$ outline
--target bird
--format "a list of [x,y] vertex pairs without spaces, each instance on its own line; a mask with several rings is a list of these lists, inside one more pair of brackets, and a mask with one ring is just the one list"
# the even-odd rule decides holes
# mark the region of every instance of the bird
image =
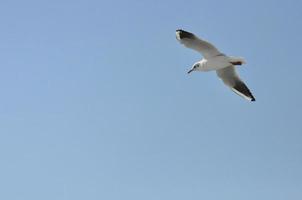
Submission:
[[185,31],[179,28],[176,32],[176,39],[182,44],[186,47],[197,51],[202,54],[203,58],[199,61],[193,64],[191,68],[187,73],[189,74],[194,71],[199,71],[204,72],[211,71],[215,70],[218,76],[223,82],[226,85],[235,93],[249,101],[255,101],[255,98],[249,89],[246,85],[240,78],[236,71],[235,66],[246,64],[245,58],[240,57],[228,56],[218,50],[214,45],[209,42],[198,37],[192,33]]

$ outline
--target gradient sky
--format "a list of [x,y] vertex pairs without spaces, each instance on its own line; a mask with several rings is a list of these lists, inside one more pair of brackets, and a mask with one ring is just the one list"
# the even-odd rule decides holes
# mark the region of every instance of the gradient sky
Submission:
[[[25,1],[0,0],[0,92],[0,199],[7,200],[174,200],[192,199],[215,200],[302,200],[302,67],[301,63],[302,27],[302,2],[291,0],[284,1],[262,0],[244,1],[240,0],[220,1],[207,0],[185,1],[174,1],[52,0],[47,1],[29,0]],[[174,37],[177,28],[188,30],[213,43],[225,54],[245,57],[248,64],[237,68],[239,73],[256,98],[257,102],[249,102],[238,96],[222,84],[214,72],[185,74],[190,66],[200,58],[199,54],[180,45]]]

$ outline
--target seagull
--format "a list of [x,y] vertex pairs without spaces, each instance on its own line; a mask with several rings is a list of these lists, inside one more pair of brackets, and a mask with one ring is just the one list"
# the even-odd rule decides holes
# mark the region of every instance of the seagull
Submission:
[[226,85],[234,92],[240,96],[250,101],[255,101],[254,97],[248,88],[242,80],[241,80],[236,72],[235,65],[241,65],[246,63],[244,58],[239,57],[227,56],[219,51],[215,46],[208,42],[199,38],[192,33],[180,29],[176,31],[176,39],[182,44],[187,47],[197,51],[203,55],[203,59],[195,63],[192,67],[188,72],[188,74],[194,71],[203,71],[205,72],[215,70],[218,76],[224,83]]

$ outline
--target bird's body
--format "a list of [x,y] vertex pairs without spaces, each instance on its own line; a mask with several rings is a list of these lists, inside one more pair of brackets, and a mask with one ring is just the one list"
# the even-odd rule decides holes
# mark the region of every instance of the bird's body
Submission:
[[221,78],[224,83],[231,88],[232,91],[250,101],[255,101],[255,99],[250,91],[247,87],[241,80],[237,74],[235,70],[235,65],[240,65],[245,64],[245,60],[240,57],[227,56],[219,51],[215,46],[208,42],[197,37],[193,34],[189,32],[181,30],[176,30],[176,37],[178,41],[187,47],[197,51],[203,55],[203,59],[195,63],[192,68],[188,73],[190,73],[193,71],[211,71],[215,70],[219,78]]
[[209,71],[222,69],[231,65],[233,65],[232,62],[234,63],[238,63],[241,61],[239,60],[231,59],[223,54],[211,58],[205,59],[205,58],[196,63],[200,64],[200,65],[199,69],[196,70],[201,71]]

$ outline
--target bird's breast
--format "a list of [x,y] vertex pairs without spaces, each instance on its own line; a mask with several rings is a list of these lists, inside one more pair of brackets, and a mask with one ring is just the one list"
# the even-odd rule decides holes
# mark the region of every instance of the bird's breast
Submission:
[[224,56],[218,56],[210,59],[208,59],[203,62],[203,67],[202,67],[204,71],[208,71],[217,70],[227,67],[231,65],[227,58]]

